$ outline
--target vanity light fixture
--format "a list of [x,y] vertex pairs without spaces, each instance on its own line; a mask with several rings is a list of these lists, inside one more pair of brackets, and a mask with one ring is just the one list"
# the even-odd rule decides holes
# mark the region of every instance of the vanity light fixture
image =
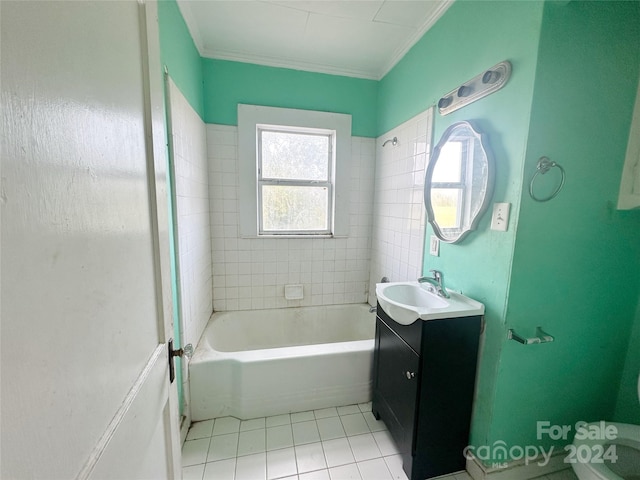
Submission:
[[460,86],[444,95],[438,102],[438,110],[441,115],[446,115],[463,107],[500,89],[505,85],[511,74],[511,65],[509,61],[503,61],[487,70]]

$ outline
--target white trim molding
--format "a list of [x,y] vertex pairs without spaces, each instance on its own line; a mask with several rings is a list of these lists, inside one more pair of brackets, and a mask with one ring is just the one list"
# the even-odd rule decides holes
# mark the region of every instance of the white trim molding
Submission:
[[424,23],[420,27],[408,40],[402,47],[398,49],[382,71],[376,76],[375,80],[380,80],[389,73],[392,69],[406,54],[424,35],[445,13],[453,4],[455,0],[446,0],[439,2],[437,8],[426,18]]
[[336,136],[335,145],[334,196],[333,201],[334,208],[332,233],[334,237],[347,237],[349,232],[349,214],[351,158],[351,115],[325,112],[238,104],[239,205],[239,233],[242,238],[258,238],[256,134],[258,126],[263,125],[333,130]]
[[617,209],[629,209],[640,208],[640,81],[639,81],[629,136],[624,165],[621,178],[620,188]]
[[386,75],[445,13],[453,4],[455,0],[444,0],[438,3],[437,7],[425,18],[423,23],[417,27],[414,33],[408,37],[405,42],[396,49],[382,68],[350,68],[346,66],[332,65],[329,60],[322,63],[311,62],[279,55],[268,56],[255,54],[247,51],[241,51],[223,50],[210,45],[205,45],[196,17],[188,1],[177,0],[177,4],[198,52],[201,57],[267,66],[279,68],[284,68],[326,74],[373,80],[379,81]]

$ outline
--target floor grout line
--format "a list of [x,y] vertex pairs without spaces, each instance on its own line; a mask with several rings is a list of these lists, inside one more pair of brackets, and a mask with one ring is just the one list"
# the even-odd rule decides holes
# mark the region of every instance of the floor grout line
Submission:
[[[313,410],[246,420],[242,420],[231,417],[221,417],[213,420],[209,435],[190,439],[185,442],[183,449],[190,448],[189,442],[203,442],[208,440],[206,452],[200,451],[199,459],[205,461],[183,466],[183,474],[187,480],[195,479],[200,480],[214,478],[209,475],[205,475],[211,464],[217,464],[216,468],[233,464],[233,473],[229,472],[228,479],[243,480],[247,478],[240,470],[247,468],[246,463],[252,461],[251,456],[262,456],[259,462],[257,478],[268,480],[298,480],[309,475],[318,474],[320,478],[330,479],[330,471],[337,469],[346,469],[350,467],[363,480],[364,463],[378,460],[382,461],[390,479],[407,478],[402,472],[394,471],[391,465],[397,464],[393,460],[399,455],[394,445],[392,451],[377,432],[387,432],[388,441],[393,442],[384,423],[377,425],[367,418],[367,413],[371,413],[371,402],[363,404],[357,404]],[[235,435],[235,450],[231,448],[228,457],[208,461],[215,438],[224,435]],[[276,470],[283,467],[277,463],[270,466],[269,457],[273,458],[278,453],[283,454],[285,450],[291,450],[292,455],[289,459],[288,469],[295,473],[270,477],[270,470]],[[303,455],[303,451],[318,451],[318,447],[322,454],[323,467],[314,468],[313,463],[304,467],[313,469],[300,472],[300,464],[314,461]],[[268,449],[269,430],[289,426],[286,438],[274,438],[273,442],[282,442],[285,446]],[[241,437],[245,439],[250,437],[249,432],[254,432],[262,430],[264,436],[256,449],[250,445],[244,445],[241,453]],[[329,442],[344,440],[349,453],[345,455],[347,459],[339,459],[343,452],[331,453]],[[369,435],[363,449],[356,455],[352,438]],[[293,425],[302,423],[313,424],[316,430],[304,433],[301,426],[298,430],[298,441],[295,436]],[[200,422],[194,422],[190,429],[196,428],[210,419]],[[453,474],[441,480],[457,480]],[[328,428],[321,431],[318,421]],[[338,422],[330,422],[330,418],[337,418]],[[216,435],[216,422],[220,422]],[[330,461],[339,463],[329,466]],[[359,433],[348,434],[348,430]]]
[[[381,444],[384,440],[377,433],[385,431],[389,441],[393,443],[386,427],[373,430],[376,424],[370,424],[365,415],[371,411],[369,403],[369,410],[354,412],[345,406],[335,408],[337,414],[327,415],[329,409],[321,409],[316,417],[316,411],[296,412],[288,415],[289,423],[281,423],[283,416],[262,417],[246,421],[257,421],[258,428],[242,429],[243,421],[229,417],[214,419],[208,435],[190,439],[185,442],[183,449],[194,442],[206,443],[206,449],[200,454],[199,462],[183,466],[182,470],[185,480],[219,479],[224,480],[259,480],[300,480],[307,477],[317,479],[334,480],[330,472],[351,467],[351,472],[357,472],[355,479],[370,480],[364,476],[368,470],[363,464],[378,460],[382,461],[388,474],[388,479],[406,479],[405,474],[397,469],[398,452],[387,454],[389,446]],[[225,435],[235,435],[235,455],[216,460],[208,461],[214,438]],[[354,446],[350,440],[365,435],[370,435],[377,450],[374,456],[357,460]],[[290,444],[269,450],[267,442],[268,429],[289,426]],[[298,451],[311,445],[317,445],[316,451],[322,452],[324,466],[306,466],[311,470],[300,471],[300,463],[308,460]],[[241,435],[263,430],[263,447],[244,453],[240,453]],[[318,422],[337,417],[343,433],[336,437],[322,438]],[[311,441],[296,441],[292,426],[303,423],[314,424],[317,438]],[[282,474],[272,472],[283,467],[279,464],[269,464],[269,457],[286,450],[292,450],[287,468],[296,473]],[[251,456],[261,456],[263,461],[258,468],[263,475],[247,477],[244,471],[246,464],[241,467],[239,461]],[[362,416],[368,431],[359,433],[348,434],[344,417],[358,414]],[[333,463],[336,459],[330,451],[329,442],[340,441],[347,442],[343,447],[349,451],[350,457],[330,466],[329,459]],[[233,465],[229,476],[221,477],[206,475],[208,466],[213,464],[222,465]],[[541,480],[565,480],[577,477],[570,472],[557,472],[537,477]],[[440,480],[472,480],[467,472],[458,472],[437,478]],[[215,422],[222,420],[218,433],[214,435]],[[212,420],[206,420],[201,422],[195,422],[190,429],[195,428]],[[278,417],[276,423],[268,426],[267,418]],[[232,424],[232,428],[224,424]]]
[[[237,427],[232,430],[222,429],[220,433],[214,435],[216,424],[220,419],[214,419],[209,438],[207,453],[202,456],[204,463],[199,462],[192,465],[185,465],[185,468],[211,463],[216,461],[235,460],[252,455],[263,453],[266,457],[268,453],[289,449],[293,449],[297,473],[293,476],[327,470],[353,463],[357,466],[356,454],[349,438],[365,435],[369,435],[376,450],[371,457],[360,461],[366,461],[388,457],[396,454],[384,455],[382,446],[373,434],[379,431],[385,431],[387,428],[373,429],[364,415],[370,411],[370,403],[328,408],[289,414],[287,422],[281,415],[248,420],[257,420],[255,428],[241,430],[243,421],[238,419]],[[234,457],[208,461],[213,439],[219,435],[232,434],[237,435]],[[300,473],[298,465],[302,460],[296,447],[317,444],[322,450],[324,467],[307,471]],[[352,461],[329,466],[328,447],[327,441],[345,439]],[[243,433],[264,429],[264,448],[260,447],[253,452],[240,453],[240,438]],[[290,438],[284,447],[269,450],[267,443],[268,429],[280,426],[289,426]],[[315,432],[311,436],[312,440],[296,440],[293,433],[293,425],[313,422]],[[351,435],[346,432],[353,429],[343,417],[360,415],[361,429]],[[326,421],[332,418],[338,418],[339,432],[335,422],[330,430],[321,430],[318,422]],[[208,437],[201,437],[188,440],[187,442],[200,441],[204,440]],[[267,419],[276,417],[271,426],[267,427],[269,423]],[[230,417],[223,417],[227,423]],[[299,433],[299,437],[304,437],[303,433]],[[197,426],[197,421],[192,428]],[[367,427],[365,432],[362,427]]]

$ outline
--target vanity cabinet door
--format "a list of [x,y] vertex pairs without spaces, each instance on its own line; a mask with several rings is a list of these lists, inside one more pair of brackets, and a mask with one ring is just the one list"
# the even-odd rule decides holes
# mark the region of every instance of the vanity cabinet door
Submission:
[[472,412],[479,341],[482,325],[482,316],[424,321],[422,344],[422,359],[423,365],[418,404],[419,417],[416,426],[415,454],[413,468],[413,478],[422,480],[465,469],[466,459],[463,453],[464,449],[469,443],[470,420]]
[[379,416],[384,421],[392,436],[396,440],[397,446],[404,459],[410,459],[412,454],[417,395],[419,384],[419,356],[397,335],[383,322],[378,317],[376,328],[376,357],[375,361],[376,375],[374,382],[373,409],[374,415]]

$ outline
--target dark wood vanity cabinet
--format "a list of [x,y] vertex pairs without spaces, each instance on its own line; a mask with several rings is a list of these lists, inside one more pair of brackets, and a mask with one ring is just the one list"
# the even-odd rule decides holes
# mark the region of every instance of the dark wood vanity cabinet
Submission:
[[403,467],[410,480],[421,480],[463,470],[466,462],[463,451],[468,444],[475,381],[479,339],[482,326],[482,316],[465,317],[425,321],[419,320],[409,325],[401,325],[392,320],[378,304],[377,315],[374,360],[373,400],[372,409],[375,416],[385,422],[403,458]]

